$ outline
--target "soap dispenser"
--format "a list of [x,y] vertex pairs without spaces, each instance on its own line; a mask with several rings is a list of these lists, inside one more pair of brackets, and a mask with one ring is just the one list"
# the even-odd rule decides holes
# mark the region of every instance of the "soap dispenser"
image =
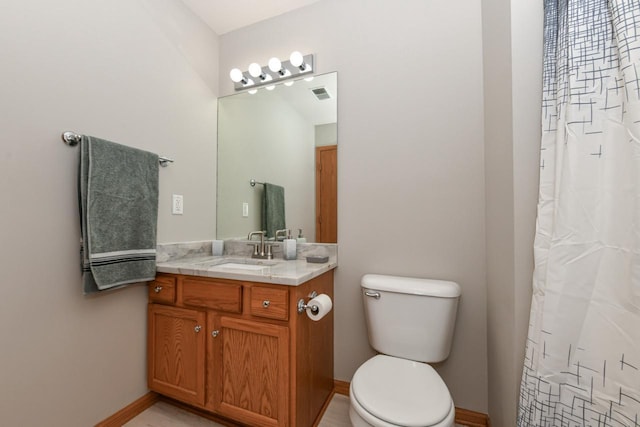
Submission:
[[299,233],[298,234],[297,240],[296,238],[298,244],[299,243],[306,243],[306,239],[303,235],[302,233],[302,229],[298,229]]
[[297,257],[297,243],[296,239],[293,239],[291,235],[291,229],[288,230],[287,238],[283,240],[283,258],[286,260],[295,260]]

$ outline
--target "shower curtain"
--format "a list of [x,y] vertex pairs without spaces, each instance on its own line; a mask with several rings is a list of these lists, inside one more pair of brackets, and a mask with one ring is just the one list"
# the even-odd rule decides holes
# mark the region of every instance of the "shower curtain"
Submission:
[[545,0],[542,136],[540,163],[540,188],[534,253],[535,257],[532,306],[520,394],[517,426],[603,426],[640,426],[640,0]]

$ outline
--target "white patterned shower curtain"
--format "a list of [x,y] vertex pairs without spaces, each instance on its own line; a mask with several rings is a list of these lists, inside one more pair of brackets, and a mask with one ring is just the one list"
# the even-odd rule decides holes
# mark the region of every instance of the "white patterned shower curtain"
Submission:
[[603,427],[640,426],[640,0],[545,0],[544,78],[540,182],[531,314],[519,403],[517,426],[558,427],[586,426]]

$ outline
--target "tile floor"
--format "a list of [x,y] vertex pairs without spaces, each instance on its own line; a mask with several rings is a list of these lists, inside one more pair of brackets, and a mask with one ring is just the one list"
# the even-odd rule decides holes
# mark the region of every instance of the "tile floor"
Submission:
[[[123,427],[224,427],[217,423],[178,408],[170,404],[163,402],[158,402],[124,425]],[[351,427],[348,414],[349,406],[349,397],[335,394],[318,427]]]
[[[165,402],[158,402],[124,425],[123,427],[224,427],[219,424],[178,408]],[[351,427],[348,414],[349,410],[349,397],[337,394],[332,399],[318,427]]]

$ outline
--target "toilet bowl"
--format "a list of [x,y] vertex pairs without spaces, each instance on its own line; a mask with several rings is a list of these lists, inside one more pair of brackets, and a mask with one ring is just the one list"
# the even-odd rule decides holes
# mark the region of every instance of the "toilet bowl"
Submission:
[[447,386],[437,373],[428,363],[442,362],[448,357],[451,347],[458,302],[461,293],[460,286],[454,282],[440,280],[369,274],[365,274],[361,281],[361,286],[369,343],[379,354],[368,360],[358,368],[353,377],[350,389],[350,418],[354,427],[453,427],[455,418],[455,407]]
[[376,355],[358,368],[352,380],[350,390],[350,418],[354,427],[453,427],[455,418],[455,408],[449,392],[444,382],[430,365],[405,359],[383,355]]

